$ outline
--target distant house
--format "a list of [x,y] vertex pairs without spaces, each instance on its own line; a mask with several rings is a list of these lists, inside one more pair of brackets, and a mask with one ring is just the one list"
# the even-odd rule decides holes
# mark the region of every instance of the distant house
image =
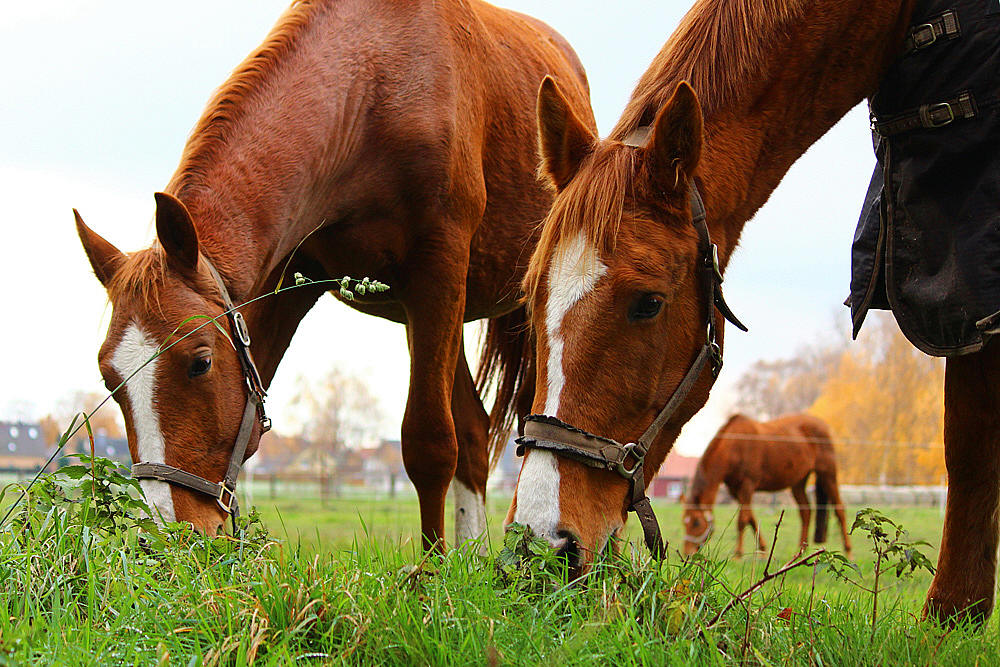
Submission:
[[52,452],[52,445],[46,442],[40,425],[36,423],[14,422],[0,421],[0,472],[12,472],[22,474],[36,472],[44,466]]
[[262,436],[257,452],[246,461],[245,468],[253,470],[254,475],[267,475],[290,472],[306,474],[323,469],[323,464],[327,464],[327,471],[337,467],[326,455],[319,454],[313,444],[296,435],[288,436],[271,431]]
[[516,485],[520,471],[522,459],[515,454],[516,446],[514,439],[518,436],[514,431],[506,443],[500,458],[496,466],[490,473],[488,480],[488,489],[491,490],[512,492]]
[[[103,429],[98,429],[94,436],[94,452],[96,456],[117,461],[123,467],[129,467],[132,463],[127,439],[109,436]],[[64,465],[73,462],[64,455],[77,453],[89,455],[92,451],[89,437],[84,429],[82,436],[78,434],[64,449],[59,460],[59,465]]]
[[393,496],[400,491],[406,490],[408,486],[408,479],[403,464],[401,453],[401,443],[397,440],[383,440],[377,447],[358,450],[362,455],[361,471],[364,485],[368,488],[385,492]]
[[686,489],[689,481],[693,476],[697,467],[700,457],[689,457],[678,454],[674,449],[668,455],[655,478],[651,482],[648,495],[657,498],[664,498],[676,501]]

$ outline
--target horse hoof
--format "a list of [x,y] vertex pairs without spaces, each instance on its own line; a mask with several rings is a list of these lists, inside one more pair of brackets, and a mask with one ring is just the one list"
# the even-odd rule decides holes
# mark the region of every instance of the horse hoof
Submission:
[[922,614],[923,619],[931,619],[946,627],[953,627],[960,624],[969,623],[977,627],[982,625],[990,616],[993,608],[992,600],[983,600],[973,603],[967,598],[959,600],[952,600],[946,595],[935,595],[933,591],[928,594]]

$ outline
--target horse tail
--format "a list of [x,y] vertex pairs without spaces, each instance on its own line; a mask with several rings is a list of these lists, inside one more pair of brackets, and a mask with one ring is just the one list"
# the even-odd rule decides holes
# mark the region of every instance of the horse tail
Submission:
[[829,521],[831,499],[829,491],[836,486],[836,473],[832,434],[828,426],[823,422],[813,418],[802,426],[803,434],[813,442],[816,457],[815,472],[816,517],[814,539],[815,543],[822,543],[826,541]]
[[494,390],[496,395],[490,415],[490,426],[488,440],[491,469],[499,461],[512,429],[519,412],[529,412],[534,392],[533,359],[534,354],[530,329],[525,307],[522,306],[509,313],[489,320],[485,331],[475,383],[477,391],[481,397],[489,390]]
[[827,533],[829,517],[829,507],[830,499],[825,487],[825,473],[817,470],[815,482],[816,511],[814,543],[824,543],[827,538]]

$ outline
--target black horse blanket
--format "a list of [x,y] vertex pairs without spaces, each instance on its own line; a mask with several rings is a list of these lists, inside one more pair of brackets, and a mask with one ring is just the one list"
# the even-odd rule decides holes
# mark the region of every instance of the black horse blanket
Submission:
[[855,337],[869,308],[891,309],[903,333],[920,350],[939,357],[978,351],[990,335],[1000,332],[1000,62],[1000,0],[920,0],[901,58],[891,67],[871,101],[873,131],[878,162],[868,190],[852,248],[851,310]]

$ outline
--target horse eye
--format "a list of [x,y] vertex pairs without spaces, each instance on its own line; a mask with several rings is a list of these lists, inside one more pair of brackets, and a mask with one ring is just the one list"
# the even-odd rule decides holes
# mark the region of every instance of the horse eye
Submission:
[[647,293],[642,295],[630,306],[628,316],[630,321],[649,319],[656,317],[660,312],[663,306],[663,298],[657,294],[651,293]]
[[192,362],[188,372],[189,377],[192,378],[206,374],[211,367],[211,356],[196,357]]

